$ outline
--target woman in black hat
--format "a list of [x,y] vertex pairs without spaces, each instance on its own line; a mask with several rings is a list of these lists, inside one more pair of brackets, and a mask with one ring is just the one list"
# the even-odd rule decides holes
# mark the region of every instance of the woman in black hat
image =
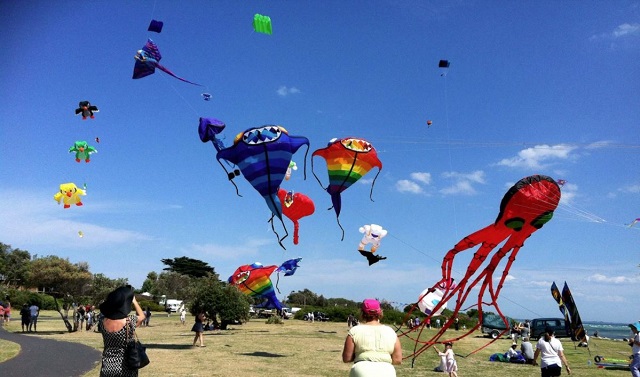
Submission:
[[[109,294],[104,302],[100,305],[101,317],[98,323],[98,329],[102,333],[104,344],[104,348],[102,356],[102,365],[100,373],[100,377],[138,377],[138,369],[132,370],[127,368],[124,364],[124,357],[127,339],[134,336],[135,328],[141,325],[145,318],[145,315],[135,298],[133,287],[128,285],[116,289]],[[133,306],[137,314],[129,315]]]

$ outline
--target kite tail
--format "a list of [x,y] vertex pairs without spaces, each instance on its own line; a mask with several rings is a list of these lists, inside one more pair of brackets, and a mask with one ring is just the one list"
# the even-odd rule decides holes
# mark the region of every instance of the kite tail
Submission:
[[373,203],[372,195],[373,193],[373,189],[377,178],[381,170],[379,168],[377,173],[375,177],[374,177],[370,191],[370,199]]
[[280,218],[283,228],[285,232],[285,234],[281,239],[275,228],[273,219],[274,215],[273,214],[269,221],[271,224],[272,230],[275,235],[276,235],[278,242],[279,245],[285,250],[286,250],[285,246],[283,245],[282,241],[288,237],[288,232],[285,226],[284,221]]
[[239,194],[239,190],[237,186],[233,181],[233,178],[238,175],[239,175],[239,170],[237,173],[236,171],[229,173],[219,159],[217,160],[227,175],[229,179],[229,180],[233,185],[235,187],[237,196],[243,197]]
[[342,232],[341,241],[345,240],[344,239],[344,229],[341,224],[338,216],[337,218],[336,216],[337,222]]
[[307,145],[307,149],[305,153],[304,159],[303,170],[303,175],[305,181],[306,179],[306,163],[309,150],[309,145]]
[[203,85],[196,83],[190,81],[180,77],[176,75],[168,69],[165,67],[158,63],[156,63],[157,68],[161,69],[161,70],[177,79],[187,83],[193,84],[194,85],[203,87]]
[[277,274],[276,287],[276,289],[278,293],[278,294],[282,294],[281,293],[278,287],[279,281],[279,271]]
[[299,240],[299,223],[298,221],[294,221],[294,230],[293,241],[294,245],[297,245]]
[[332,207],[334,210],[336,214],[336,219],[339,226],[342,231],[342,235],[341,240],[342,242],[344,239],[344,230],[340,222],[339,217],[341,210],[341,196],[339,192],[336,193],[331,194],[330,193],[333,206]]
[[[328,189],[327,188],[323,186],[323,185],[315,173],[313,169],[314,165],[313,160],[313,156],[312,154],[311,163],[311,168],[313,176],[314,176],[319,184],[322,188],[324,190]],[[305,159],[305,171],[306,169],[306,157]],[[305,173],[305,180],[306,178],[306,171]]]

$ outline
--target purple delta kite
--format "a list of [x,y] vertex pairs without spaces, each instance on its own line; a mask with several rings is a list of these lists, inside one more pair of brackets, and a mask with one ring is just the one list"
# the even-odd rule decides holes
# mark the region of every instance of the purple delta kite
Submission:
[[140,50],[138,50],[135,56],[135,61],[134,70],[132,78],[137,79],[142,78],[155,73],[155,69],[157,68],[174,77],[184,82],[199,86],[203,86],[202,85],[189,81],[178,76],[163,66],[159,62],[162,57],[156,44],[149,38],[144,47]]

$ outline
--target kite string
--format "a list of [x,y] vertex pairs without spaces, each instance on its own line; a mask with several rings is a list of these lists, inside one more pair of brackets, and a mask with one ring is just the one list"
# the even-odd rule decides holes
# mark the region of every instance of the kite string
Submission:
[[[448,147],[447,146],[449,161],[449,168],[452,173],[453,171],[452,154],[451,150],[450,137],[450,131],[448,109],[448,99],[447,80],[447,76],[445,73],[444,78],[444,86],[445,108],[445,123],[447,143]],[[453,228],[455,233],[456,240],[459,238],[457,222],[457,218],[456,203],[455,195],[452,195],[451,197],[453,204],[453,220],[454,224]]]
[[192,109],[194,113],[197,117],[201,117],[200,116],[197,110],[192,106],[190,102],[186,100],[186,99],[175,87],[168,79],[168,78],[161,75],[162,78],[185,103],[188,107]]
[[151,17],[149,18],[153,19],[155,12],[157,1],[158,0],[155,0],[154,3],[151,14]]

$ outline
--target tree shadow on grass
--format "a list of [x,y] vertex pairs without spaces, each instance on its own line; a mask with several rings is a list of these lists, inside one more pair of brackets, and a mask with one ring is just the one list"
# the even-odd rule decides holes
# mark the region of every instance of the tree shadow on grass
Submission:
[[276,354],[267,352],[255,351],[256,352],[246,353],[242,353],[239,355],[245,356],[264,357],[274,358],[279,357],[286,357],[286,355]]

